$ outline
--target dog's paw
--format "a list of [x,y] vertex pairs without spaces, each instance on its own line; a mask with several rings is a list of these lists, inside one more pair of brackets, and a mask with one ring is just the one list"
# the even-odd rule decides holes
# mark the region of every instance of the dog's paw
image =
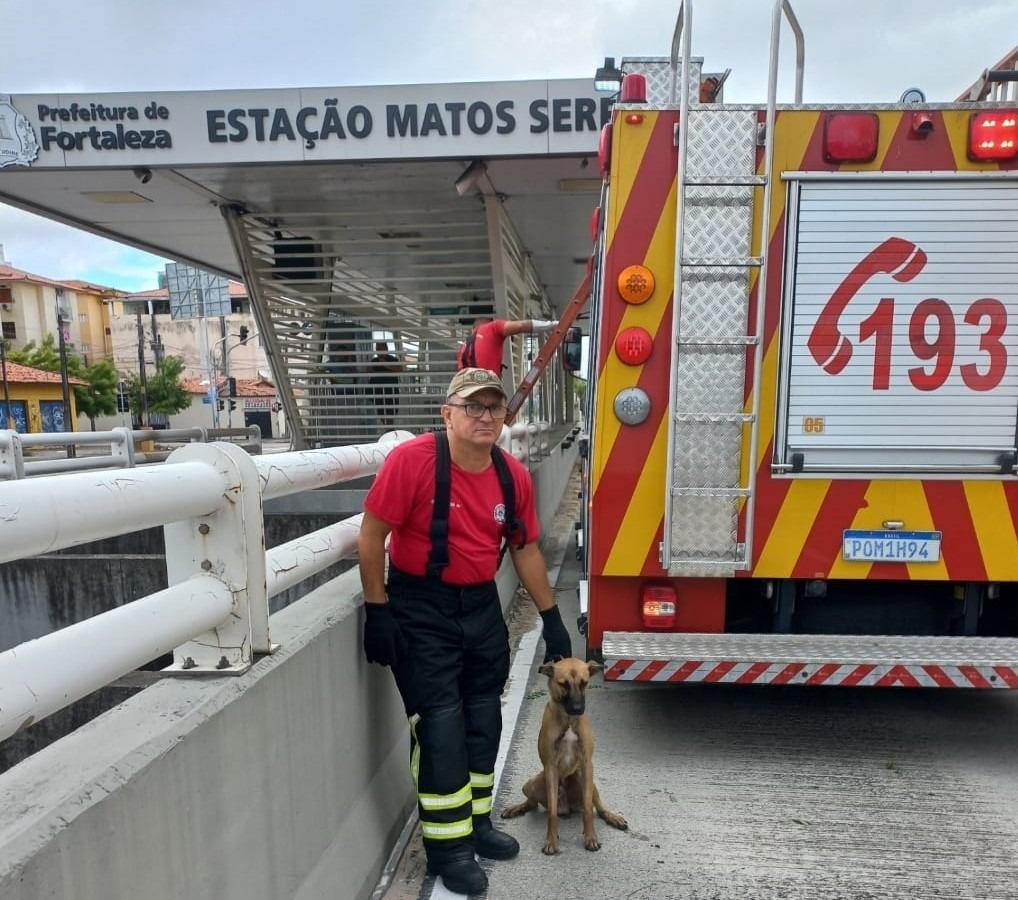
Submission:
[[595,833],[584,837],[584,846],[587,851],[597,851],[602,847]]
[[560,851],[557,842],[553,841],[547,841],[541,850],[544,855],[557,855]]
[[619,814],[607,811],[602,814],[602,819],[609,825],[619,830],[628,830],[628,824],[625,818]]

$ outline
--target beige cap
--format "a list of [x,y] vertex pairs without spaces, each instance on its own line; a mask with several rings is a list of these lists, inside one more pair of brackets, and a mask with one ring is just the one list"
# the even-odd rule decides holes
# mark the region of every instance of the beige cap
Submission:
[[499,377],[492,371],[480,368],[466,368],[456,373],[450,382],[447,392],[447,397],[457,396],[468,397],[484,390],[494,390],[500,393],[504,399],[508,397]]

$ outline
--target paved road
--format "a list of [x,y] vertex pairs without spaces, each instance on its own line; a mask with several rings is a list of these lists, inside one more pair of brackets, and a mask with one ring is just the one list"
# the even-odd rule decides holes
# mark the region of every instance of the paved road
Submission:
[[[630,830],[624,834],[597,822],[603,849],[594,854],[583,849],[578,816],[560,825],[561,855],[543,857],[544,812],[504,823],[524,847],[517,861],[490,864],[488,900],[610,900],[874,900],[878,898],[976,900],[1018,899],[1018,694],[1006,691],[931,691],[721,686],[653,687],[594,684],[587,705],[597,731],[596,774],[604,802],[629,818]],[[497,798],[497,809],[516,801],[523,781],[539,770],[536,747],[545,680],[534,671]],[[563,570],[560,588],[577,575],[572,566]],[[572,601],[568,590],[560,601],[566,609]]]

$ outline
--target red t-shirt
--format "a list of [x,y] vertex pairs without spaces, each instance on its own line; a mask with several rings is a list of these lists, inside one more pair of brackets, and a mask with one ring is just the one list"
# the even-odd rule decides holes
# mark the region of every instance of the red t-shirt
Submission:
[[505,338],[505,320],[495,320],[477,327],[474,332],[474,351],[476,367],[490,370],[501,376],[503,353],[503,345]]
[[[416,437],[393,450],[383,464],[364,502],[364,509],[389,524],[392,529],[389,547],[390,560],[395,567],[411,575],[424,576],[431,545],[429,532],[434,502],[436,449],[434,435],[429,433]],[[497,571],[499,550],[503,535],[504,501],[494,464],[479,473],[467,472],[452,463],[451,476],[448,544],[449,564],[443,571],[442,581],[455,585],[474,584],[493,580]],[[516,515],[525,526],[527,543],[537,540],[539,535],[532,480],[526,468],[512,456],[504,454],[515,488]]]

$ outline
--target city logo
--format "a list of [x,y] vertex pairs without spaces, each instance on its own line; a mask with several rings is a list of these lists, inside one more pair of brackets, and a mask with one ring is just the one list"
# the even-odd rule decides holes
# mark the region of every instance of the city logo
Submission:
[[10,165],[31,165],[39,156],[39,145],[32,127],[27,118],[15,108],[9,95],[0,95],[0,168]]

